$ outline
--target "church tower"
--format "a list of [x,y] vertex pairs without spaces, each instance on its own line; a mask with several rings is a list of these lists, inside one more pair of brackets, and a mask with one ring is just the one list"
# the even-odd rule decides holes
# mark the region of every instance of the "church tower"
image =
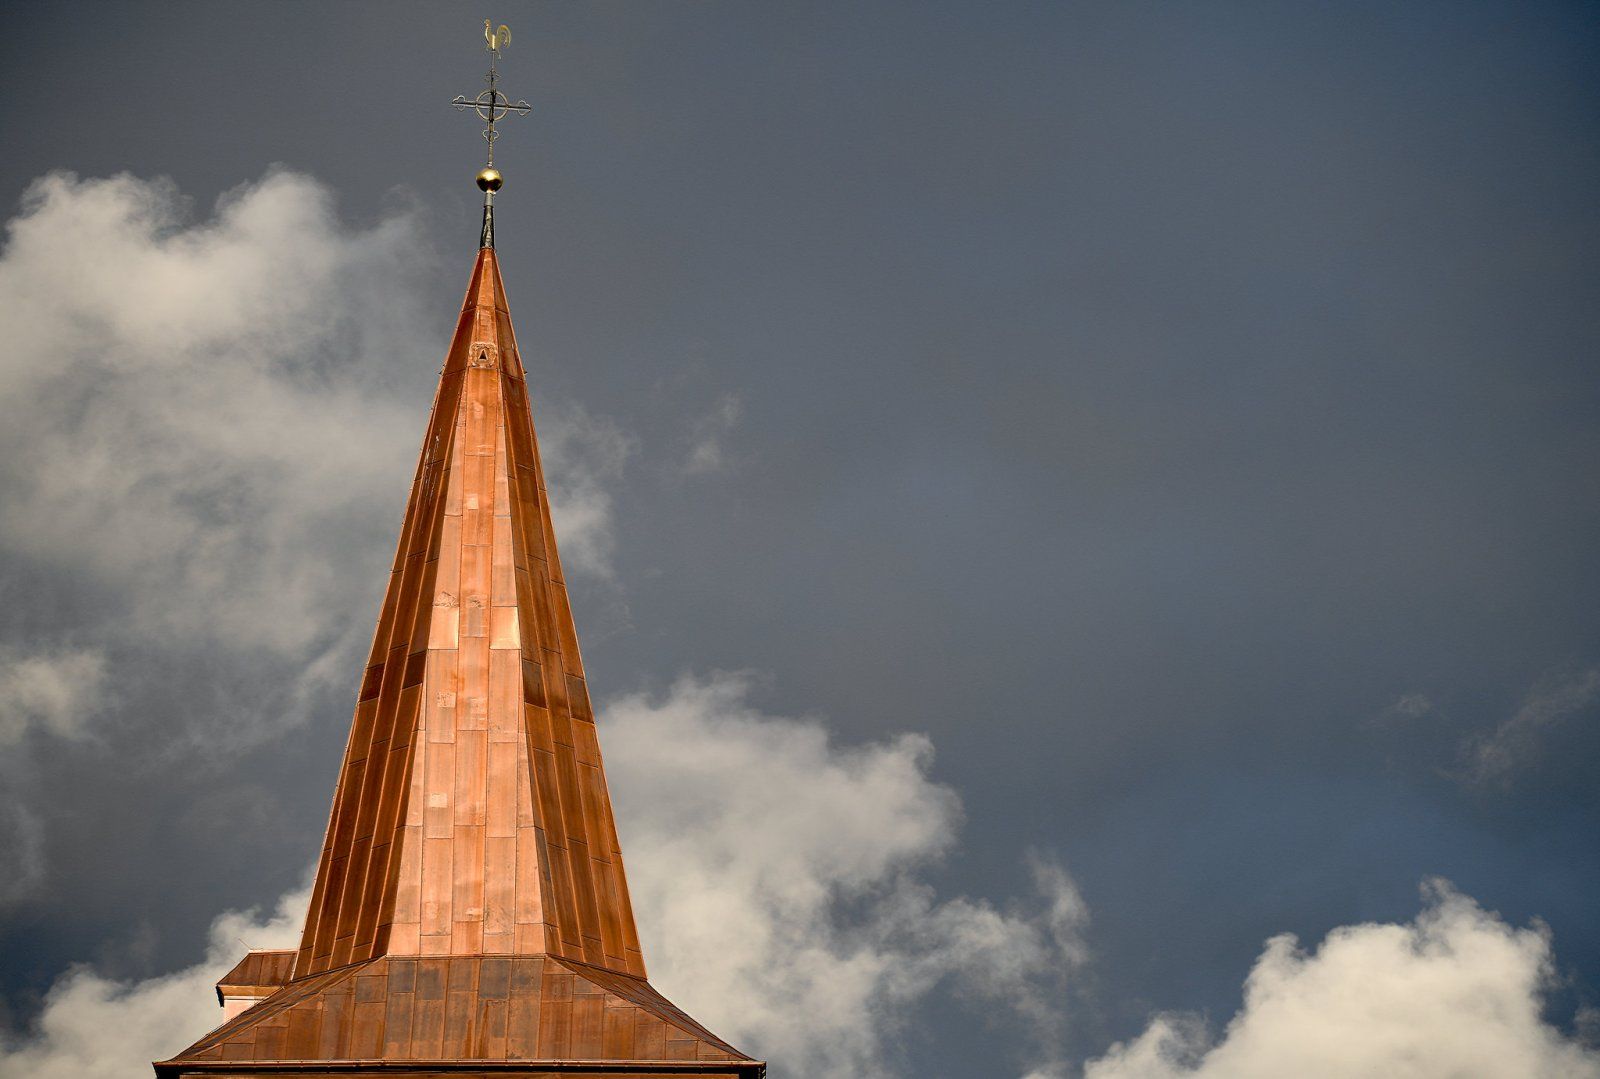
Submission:
[[[479,250],[439,381],[336,788],[303,935],[296,951],[251,952],[217,985],[225,1022],[170,1060],[154,1064],[157,1076],[314,1076],[372,1072],[400,1078],[610,1076],[622,1079],[759,1079],[766,1070],[679,1010],[650,985],[641,953],[578,641],[559,558],[525,379],[495,252],[493,202],[503,178],[493,167],[494,122],[528,107],[499,93],[492,61],[488,89],[474,101],[456,100],[488,121],[489,165],[477,177],[485,199]],[[510,37],[485,25],[492,54]]]

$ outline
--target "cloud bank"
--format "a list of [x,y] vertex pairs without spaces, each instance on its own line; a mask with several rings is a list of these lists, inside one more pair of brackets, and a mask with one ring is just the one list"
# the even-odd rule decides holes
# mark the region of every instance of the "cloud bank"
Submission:
[[[858,747],[838,747],[819,722],[764,715],[748,705],[746,678],[683,679],[663,699],[629,696],[604,708],[604,743],[634,898],[653,981],[682,1006],[743,1048],[769,1057],[777,1077],[897,1076],[896,1039],[915,1028],[918,1012],[941,987],[1015,1027],[1035,1060],[1057,1053],[1058,1005],[1065,980],[1084,960],[1085,907],[1064,871],[1045,861],[1035,867],[1037,894],[1003,909],[982,898],[940,898],[921,873],[955,844],[961,806],[954,792],[928,778],[932,747],[919,735]],[[211,984],[249,947],[293,947],[304,918],[305,890],[281,898],[270,917],[229,912],[214,921],[204,962],[173,974],[132,983],[111,981],[83,967],[58,979],[34,1028],[0,1043],[0,1077],[130,1076],[188,1044],[221,1021]]]
[[1136,1039],[1085,1065],[1084,1079],[1345,1079],[1359,1075],[1395,1079],[1587,1079],[1600,1075],[1600,1054],[1571,1040],[1542,1018],[1545,993],[1556,982],[1550,936],[1542,926],[1516,929],[1439,880],[1424,885],[1425,908],[1411,924],[1358,924],[1333,930],[1315,951],[1307,952],[1291,934],[1272,938],[1246,980],[1243,1006],[1217,1041],[1212,1039],[1203,1020],[1189,1015],[1161,1015]]
[[[722,677],[681,683],[661,702],[629,697],[615,708],[620,726],[610,739],[613,774],[638,787],[651,753],[660,754],[654,814],[623,810],[630,870],[654,981],[694,1014],[772,1063],[775,1076],[892,1076],[908,1074],[894,1059],[893,1043],[939,983],[1015,1016],[1032,1035],[1031,1052],[1052,1053],[1062,978],[1084,963],[1085,907],[1065,874],[1045,864],[1038,868],[1039,895],[1030,910],[1002,912],[984,900],[940,899],[915,879],[914,866],[948,844],[956,806],[950,793],[925,777],[926,744],[916,737],[855,749],[835,748],[817,724],[760,715],[744,704],[745,683]],[[1084,1065],[1083,1079],[1350,1079],[1589,1079],[1600,1074],[1600,1055],[1564,1036],[1540,1016],[1554,976],[1549,935],[1541,926],[1517,930],[1441,882],[1432,882],[1423,912],[1411,924],[1342,926],[1309,953],[1289,934],[1271,939],[1246,982],[1244,1006],[1217,1040],[1195,1015],[1162,1014],[1141,1036]],[[112,981],[83,966],[59,978],[31,1032],[0,1039],[0,1077],[107,1079],[141,1072],[148,1061],[170,1055],[221,1020],[210,986],[244,949],[294,946],[308,895],[304,888],[282,898],[270,915],[231,911],[214,920],[203,963],[138,983]],[[817,781],[818,796],[792,800],[787,814],[770,791],[801,792],[791,782],[801,773]],[[760,772],[736,770],[756,750],[777,763],[766,786]],[[1055,1067],[1032,1072],[1027,1079],[1051,1079],[1071,1072]]]
[[33,1029],[24,1037],[0,1035],[0,1077],[7,1079],[116,1079],[149,1074],[150,1061],[168,1058],[222,1022],[222,1011],[217,1003],[213,984],[237,962],[245,950],[241,940],[254,949],[288,948],[297,944],[310,887],[285,895],[267,915],[255,910],[226,912],[212,922],[204,960],[192,966],[161,977],[133,982],[110,980],[85,967],[73,968],[54,983]]
[[[1090,962],[1087,909],[1068,875],[1047,860],[1035,864],[1036,893],[1019,902],[937,894],[927,871],[959,844],[960,803],[954,792],[930,779],[931,745],[916,734],[862,746],[839,746],[819,721],[766,715],[750,704],[750,679],[723,674],[680,681],[661,697],[633,694],[604,708],[605,747],[639,920],[654,984],[711,1027],[772,1064],[774,1077],[891,1077],[911,1074],[900,1049],[944,993],[968,1023],[1007,1026],[1019,1036],[1018,1070],[1033,1064],[1029,1079],[1076,1075],[1061,1040],[1078,979]],[[1550,936],[1541,925],[1517,929],[1441,882],[1427,884],[1423,911],[1409,924],[1357,924],[1336,929],[1312,951],[1288,934],[1271,939],[1246,981],[1244,1005],[1218,1038],[1194,1015],[1163,1014],[1136,1038],[1081,1066],[1083,1079],[1349,1079],[1592,1079],[1600,1075],[1600,1055],[1546,1023],[1541,1010],[1556,979]],[[120,1077],[180,1049],[221,1019],[210,986],[245,947],[292,947],[302,923],[306,892],[281,898],[271,915],[230,912],[214,921],[203,963],[138,983],[112,981],[83,966],[59,978],[33,1028],[0,1041],[0,1077]]]

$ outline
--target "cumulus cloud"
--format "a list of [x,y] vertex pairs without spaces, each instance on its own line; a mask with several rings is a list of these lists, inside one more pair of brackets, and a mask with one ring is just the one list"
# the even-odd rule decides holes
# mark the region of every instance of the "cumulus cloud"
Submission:
[[[278,170],[223,196],[210,217],[196,220],[182,194],[167,182],[51,174],[30,186],[0,254],[0,467],[0,551],[17,571],[7,585],[11,611],[89,646],[77,653],[0,658],[0,685],[21,688],[0,716],[0,741],[30,727],[67,735],[84,731],[86,686],[96,679],[130,690],[129,716],[156,716],[181,728],[159,744],[177,745],[185,732],[208,752],[252,744],[302,720],[320,691],[352,684],[394,539],[426,412],[428,376],[436,369],[451,325],[422,325],[419,222],[403,207],[363,230],[341,225],[328,189],[310,177]],[[541,403],[541,420],[566,560],[576,571],[607,575],[612,544],[609,492],[631,446],[607,419]],[[139,689],[185,666],[187,712],[139,698]]]
[[[341,228],[327,189],[308,177],[277,170],[222,197],[211,217],[195,221],[183,196],[167,182],[52,174],[32,184],[8,227],[0,267],[0,324],[8,328],[0,368],[0,550],[15,572],[7,590],[12,615],[87,645],[76,667],[117,688],[125,707],[99,709],[106,730],[165,725],[161,738],[132,738],[139,752],[203,746],[209,754],[258,742],[305,717],[307,703],[332,680],[344,684],[369,626],[370,575],[351,571],[383,560],[421,421],[417,404],[398,401],[382,375],[398,366],[428,364],[429,339],[411,315],[417,282],[405,274],[419,231],[410,213],[396,212],[365,231]],[[19,668],[35,688],[34,725],[55,734],[84,733],[83,687],[36,664]],[[162,688],[177,678],[190,688],[177,702]]]
[[81,735],[89,718],[104,705],[106,657],[97,650],[65,648],[30,652],[0,646],[0,747],[19,741],[29,729],[39,728],[64,737]]
[[985,899],[940,897],[920,874],[956,843],[961,814],[956,793],[928,778],[933,747],[918,734],[858,747],[839,747],[816,720],[768,716],[748,704],[749,679],[723,674],[707,679],[683,679],[660,699],[637,695],[610,702],[604,710],[604,745],[637,912],[654,981],[694,1015],[789,1075],[862,1077],[892,1075],[896,1040],[937,987],[983,1000],[1020,1024],[1037,1054],[1054,1054],[1062,979],[1085,958],[1082,936],[1087,910],[1067,874],[1044,860],[1035,865],[1036,896],[1004,909]]
[[[398,529],[436,372],[452,325],[449,309],[424,324],[426,247],[419,220],[403,203],[367,228],[346,227],[326,186],[305,175],[277,169],[224,195],[209,214],[198,214],[173,184],[122,175],[99,180],[54,173],[32,184],[6,228],[0,275],[0,584],[7,601],[0,630],[0,746],[14,746],[4,776],[13,804],[0,813],[1,903],[29,897],[45,875],[58,802],[40,797],[24,736],[97,741],[125,767],[169,767],[246,752],[322,713],[348,711]],[[541,431],[565,560],[572,571],[608,577],[613,543],[610,492],[632,447],[612,421],[541,399]]]
[[53,174],[30,187],[0,259],[0,320],[9,334],[0,362],[0,473],[7,507],[0,542],[40,566],[70,570],[97,583],[128,634],[297,652],[334,632],[346,593],[335,557],[306,557],[305,535],[331,532],[342,517],[393,516],[393,479],[414,451],[414,412],[374,388],[383,363],[425,362],[414,347],[401,346],[417,329],[387,302],[385,286],[407,286],[394,267],[415,239],[415,224],[403,213],[361,233],[340,229],[327,190],[307,177],[277,171],[224,197],[210,222],[186,222],[183,201],[171,186],[122,176],[98,181]]
[[255,910],[226,912],[212,922],[205,957],[199,964],[159,977],[133,982],[108,979],[87,967],[75,968],[58,979],[49,991],[43,1009],[28,1031],[0,1036],[0,1078],[9,1079],[117,1079],[149,1073],[149,1061],[168,1058],[223,1020],[212,986],[247,950],[293,947],[298,941],[310,890],[304,887],[282,897],[269,914]]
[[1315,951],[1307,952],[1291,934],[1272,938],[1246,981],[1243,1007],[1216,1041],[1202,1019],[1188,1015],[1161,1015],[1136,1039],[1085,1065],[1084,1079],[1329,1079],[1369,1076],[1391,1079],[1582,1079],[1600,1076],[1600,1055],[1566,1037],[1541,1017],[1545,993],[1555,981],[1550,935],[1542,925],[1516,929],[1439,880],[1424,886],[1425,907],[1409,924],[1362,924],[1334,929]]
[[1519,770],[1538,756],[1542,739],[1549,729],[1588,708],[1600,699],[1600,669],[1588,668],[1583,670],[1556,672],[1546,675],[1531,689],[1512,716],[1487,733],[1468,740],[1462,747],[1458,777],[1469,786],[1486,787],[1507,785]]

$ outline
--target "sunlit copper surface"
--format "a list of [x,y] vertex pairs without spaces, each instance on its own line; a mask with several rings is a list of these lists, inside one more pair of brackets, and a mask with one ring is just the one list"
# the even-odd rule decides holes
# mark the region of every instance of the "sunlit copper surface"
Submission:
[[371,1060],[398,1063],[412,1061],[655,1061],[718,1066],[713,1075],[739,1075],[751,1062],[662,998],[645,981],[553,957],[385,957],[299,979],[285,991],[207,1036],[181,1056],[182,1063]]
[[379,955],[552,954],[644,977],[576,636],[556,549],[522,367],[507,313],[494,252],[481,251],[437,394],[356,713],[295,971],[299,977]]
[[301,945],[290,964],[284,953],[252,953],[229,978],[288,978],[288,984],[156,1070],[162,1075],[216,1074],[220,1062],[255,1073],[289,1067],[304,1075],[336,1062],[383,1061],[386,1075],[406,1061],[426,1062],[426,1073],[472,1074],[493,1062],[526,1061],[538,1068],[493,1075],[592,1072],[600,1061],[634,1063],[628,1075],[759,1075],[764,1068],[695,1024],[647,985],[576,634],[558,557],[524,376],[493,248],[480,250],[436,395],[339,778]]

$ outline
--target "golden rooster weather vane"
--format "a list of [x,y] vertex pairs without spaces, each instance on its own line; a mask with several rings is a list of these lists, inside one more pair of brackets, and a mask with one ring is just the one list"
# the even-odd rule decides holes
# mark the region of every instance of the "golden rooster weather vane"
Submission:
[[471,100],[460,94],[451,102],[459,111],[471,107],[485,123],[484,136],[487,142],[487,167],[493,168],[494,141],[498,137],[494,124],[509,113],[524,115],[531,112],[531,106],[524,99],[513,102],[497,88],[498,75],[496,65],[501,50],[510,44],[511,32],[505,24],[494,27],[491,20],[484,20],[484,36],[490,57],[489,69],[485,79],[489,87]]

